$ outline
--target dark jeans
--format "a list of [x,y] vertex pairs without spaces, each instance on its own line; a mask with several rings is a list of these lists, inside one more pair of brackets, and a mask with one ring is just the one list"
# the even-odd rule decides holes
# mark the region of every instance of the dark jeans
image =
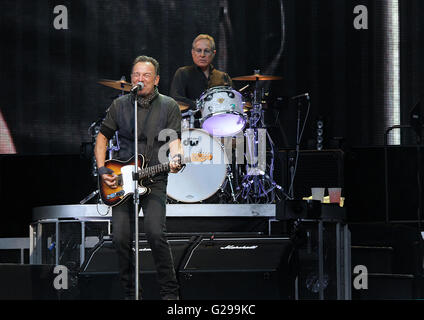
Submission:
[[[166,182],[161,181],[150,185],[151,193],[141,197],[139,206],[142,208],[144,219],[144,230],[151,250],[157,273],[157,277],[160,288],[160,294],[161,298],[165,298],[178,296],[178,291],[179,287],[177,282],[171,250],[165,234],[166,230]],[[133,247],[132,243],[134,238],[134,202],[133,197],[129,197],[124,203],[113,207],[112,212],[112,226],[113,240],[118,256],[121,282],[127,295],[134,294],[135,283],[134,274],[135,265]]]

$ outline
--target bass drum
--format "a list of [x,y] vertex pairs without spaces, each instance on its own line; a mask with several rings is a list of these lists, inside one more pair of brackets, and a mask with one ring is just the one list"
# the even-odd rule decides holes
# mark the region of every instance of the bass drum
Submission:
[[168,197],[174,200],[185,203],[193,203],[200,202],[209,198],[217,192],[223,184],[226,177],[228,160],[223,147],[218,140],[205,131],[200,129],[188,129],[182,130],[181,141],[184,151],[184,158],[188,158],[193,154],[212,155],[211,158],[202,162],[189,162],[184,169],[177,173],[169,173],[168,178],[167,193]]

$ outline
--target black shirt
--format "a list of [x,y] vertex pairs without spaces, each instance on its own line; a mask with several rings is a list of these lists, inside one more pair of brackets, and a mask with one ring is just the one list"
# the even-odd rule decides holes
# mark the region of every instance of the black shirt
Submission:
[[180,67],[175,73],[171,85],[170,95],[177,101],[189,105],[192,110],[196,108],[195,100],[200,98],[201,94],[208,89],[217,86],[232,86],[232,81],[227,73],[217,70],[211,65],[210,67],[209,78],[207,78],[201,69],[195,65]]
[[[151,102],[149,108],[143,108],[138,105],[137,115],[138,137],[138,152],[150,158],[149,166],[155,165],[160,163],[159,154],[159,150],[166,142],[170,142],[181,136],[181,113],[177,104],[173,98],[160,94]],[[134,155],[134,97],[129,93],[118,98],[113,101],[99,131],[106,136],[109,140],[117,130],[120,149],[119,148],[117,159],[126,161]],[[152,143],[152,150],[146,150],[150,139]],[[165,141],[161,141],[164,134],[169,134]],[[164,129],[172,129],[168,132],[162,131]]]

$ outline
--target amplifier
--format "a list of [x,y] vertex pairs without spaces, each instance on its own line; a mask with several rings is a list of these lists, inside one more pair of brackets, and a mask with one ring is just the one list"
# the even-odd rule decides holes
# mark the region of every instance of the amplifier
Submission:
[[[83,264],[79,273],[79,283],[81,299],[119,299],[123,298],[123,292],[119,280],[119,276],[118,257],[111,238],[105,238],[94,247]],[[156,271],[150,247],[146,239],[140,236],[139,241],[140,284],[142,291],[143,299],[160,299],[159,290],[159,285],[156,279]],[[177,270],[190,245],[198,236],[176,237],[168,236],[168,240],[170,244],[174,260],[174,265]]]
[[220,299],[292,299],[294,295],[294,283],[295,279],[293,270],[295,258],[294,249],[290,240],[283,237],[236,237],[224,238],[203,239],[199,241],[181,265],[179,276],[181,287],[181,298],[191,300]]

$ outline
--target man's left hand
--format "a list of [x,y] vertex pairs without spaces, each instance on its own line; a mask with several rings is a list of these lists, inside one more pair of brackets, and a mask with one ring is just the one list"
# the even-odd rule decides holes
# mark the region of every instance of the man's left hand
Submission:
[[181,170],[182,167],[181,162],[181,155],[175,155],[170,163],[170,172],[172,173],[176,173]]

